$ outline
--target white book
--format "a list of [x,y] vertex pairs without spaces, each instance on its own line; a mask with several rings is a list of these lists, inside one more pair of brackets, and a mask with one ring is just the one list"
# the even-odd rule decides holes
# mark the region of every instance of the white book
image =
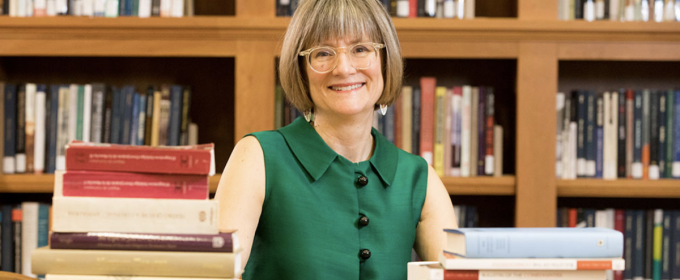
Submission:
[[595,18],[595,6],[593,2],[593,0],[587,0],[584,4],[583,11],[584,19],[587,21],[592,22]]
[[43,173],[45,166],[45,158],[46,136],[47,125],[46,122],[46,96],[45,87],[43,86],[36,92],[35,99],[35,115],[34,160],[34,173],[39,174]]
[[660,22],[664,21],[664,5],[663,0],[656,0],[654,4],[654,18],[655,22]]
[[94,0],[82,0],[82,14],[83,16],[92,17],[94,16]]
[[37,17],[47,16],[46,15],[47,5],[47,1],[45,0],[33,0],[33,14]]
[[104,17],[106,13],[106,8],[107,0],[94,0],[93,5],[93,16],[98,17]]
[[51,17],[52,16],[56,16],[57,14],[56,0],[47,0],[46,3],[46,15]]
[[151,15],[152,0],[139,0],[138,17],[143,18],[149,18]]
[[471,172],[470,161],[470,137],[471,115],[471,97],[472,91],[471,87],[466,85],[467,86],[463,86],[461,124],[461,177],[469,177]]
[[635,19],[635,11],[634,4],[630,3],[632,4],[626,5],[624,12],[625,10],[625,21],[634,21]]
[[556,98],[556,109],[557,115],[556,122],[557,120],[556,141],[556,166],[555,164],[556,172],[556,178],[563,178],[563,157],[564,153],[563,148],[563,135],[564,125],[565,96],[563,92],[558,92]]
[[465,0],[465,12],[464,10],[465,15],[464,18],[467,19],[474,19],[475,17],[475,4],[476,0]]
[[74,275],[52,274],[45,275],[45,280],[193,280],[230,280],[234,278],[202,278],[172,277],[161,277],[139,276],[119,276],[97,275]]
[[9,9],[8,13],[10,17],[17,17],[18,15],[18,8],[19,0],[6,0],[4,1],[9,1]]
[[614,179],[612,178],[607,178],[611,175],[607,173],[611,164],[611,156],[610,143],[612,142],[611,127],[611,92],[604,92],[602,97],[603,101],[603,108],[602,112],[603,124],[603,168],[602,173],[603,179]]
[[605,164],[603,168],[603,178],[613,180],[617,178],[618,152],[618,114],[619,92],[613,91],[605,98],[609,97],[605,101],[605,118],[607,129],[605,132],[607,139],[604,143],[604,147],[607,152],[607,156],[605,158]]
[[499,125],[495,125],[494,128],[494,176],[499,177],[503,175],[503,128]]
[[92,102],[92,86],[93,85],[89,84],[84,85],[83,108],[83,114],[82,129],[83,141],[87,142],[91,142],[91,134]]
[[664,8],[664,21],[675,21],[674,10],[674,0],[667,0],[666,4]]
[[466,3],[464,2],[471,0],[457,0],[457,5],[456,10],[458,19],[461,19],[465,18],[466,8],[465,10]]
[[169,17],[171,16],[172,6],[172,1],[174,0],[160,0],[160,17]]
[[38,248],[38,218],[39,206],[38,202],[22,202],[21,205],[22,214],[21,233],[21,260],[22,274],[31,277],[36,277],[36,275],[31,273],[31,258],[30,258],[32,251]]
[[605,0],[597,0],[595,4],[595,18],[599,20],[604,19],[605,13]]
[[106,2],[105,13],[105,17],[118,17],[119,11],[119,1],[117,0],[107,0]]
[[[450,135],[450,141],[448,144],[452,149],[456,149],[458,150],[453,150],[451,154],[460,157],[461,137],[460,133],[461,131],[461,119],[462,95],[460,91],[458,91],[458,94],[454,93],[451,96],[451,110],[450,114],[451,118]],[[460,171],[460,166],[454,166],[455,159],[450,160],[449,172],[448,176],[460,177],[461,169]]]
[[454,18],[456,15],[456,2],[453,0],[444,0],[443,6],[444,14],[444,18]]
[[640,10],[641,20],[645,22],[648,22],[650,19],[650,9],[649,4],[647,0],[643,0],[640,4]]
[[77,118],[78,106],[78,84],[71,84],[69,88],[69,103],[68,109],[70,113],[68,117],[68,143],[76,139]]
[[72,12],[71,12],[73,16],[83,16],[83,1],[85,0],[72,0]]
[[56,14],[59,15],[65,15],[68,11],[68,7],[67,0],[54,0],[55,2]]
[[569,158],[569,168],[570,170],[569,179],[576,179],[578,174],[577,173],[578,166],[577,155],[577,142],[578,128],[576,122],[570,122],[569,131],[569,149],[570,153]]
[[197,145],[198,143],[198,126],[197,124],[192,122],[192,123],[189,124],[188,131],[189,129],[188,145]]
[[62,197],[54,196],[53,201],[53,223],[52,230],[56,232],[108,232],[153,233],[211,234],[218,234],[219,206],[216,200],[151,199],[133,198],[103,198],[81,197]]
[[16,15],[18,17],[26,17],[27,15],[27,10],[26,12],[27,6],[27,2],[32,0],[17,0],[17,4]]
[[171,6],[171,11],[170,16],[173,17],[183,17],[184,13],[184,5],[183,0],[170,0],[172,1]]
[[406,18],[409,16],[410,9],[408,0],[397,0],[397,13],[396,11],[397,17]]
[[676,0],[675,3],[674,7],[675,13],[675,19],[676,21],[680,21],[680,1],[678,0]]
[[609,17],[610,21],[618,21],[620,16],[619,13],[619,5],[620,1],[618,0],[606,0],[609,1]]

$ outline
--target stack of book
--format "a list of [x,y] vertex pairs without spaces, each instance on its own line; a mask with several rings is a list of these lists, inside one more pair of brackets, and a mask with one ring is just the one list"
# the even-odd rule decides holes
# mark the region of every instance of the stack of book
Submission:
[[214,159],[213,144],[171,147],[154,147],[72,142],[66,147],[66,171],[55,174],[52,229],[49,246],[39,248],[32,252],[32,273],[46,275],[46,279],[86,279],[90,280],[117,279],[124,275],[128,279],[229,279],[241,276],[240,247],[235,231],[218,232],[218,202],[209,198],[208,177],[214,174]]
[[447,243],[438,262],[412,262],[408,264],[408,280],[461,280],[484,279],[504,280],[509,279],[551,279],[574,280],[598,280],[613,279],[614,275],[613,271],[622,271],[626,267],[622,257],[623,251],[623,235],[615,230],[599,228],[469,228],[465,229],[445,230],[447,234]]

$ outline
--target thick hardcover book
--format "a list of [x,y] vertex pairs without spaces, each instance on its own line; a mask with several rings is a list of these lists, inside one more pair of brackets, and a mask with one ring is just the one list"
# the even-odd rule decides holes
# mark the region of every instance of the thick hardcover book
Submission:
[[176,174],[135,173],[88,171],[58,171],[55,176],[54,196],[98,197],[143,198],[184,199],[208,199],[209,193],[208,175]]
[[642,92],[636,90],[634,94],[633,131],[633,159],[631,167],[632,178],[637,179],[641,179],[643,176],[642,152],[643,138],[643,123],[642,119],[643,109],[643,103]]
[[666,160],[666,153],[667,131],[667,121],[666,94],[664,91],[657,92],[658,98],[659,111],[658,118],[658,141],[657,154],[658,160],[659,178],[665,178]]
[[[600,228],[466,228],[464,229],[444,229],[447,234],[447,243],[443,251],[465,258],[621,258],[623,253],[623,235],[616,230]],[[551,248],[549,251],[544,248]]]
[[494,91],[493,87],[487,87],[486,94],[485,133],[485,141],[484,166],[484,175],[493,175],[494,171],[494,134],[494,130],[495,120],[494,122],[495,114],[494,108],[495,104],[495,99]]
[[45,166],[45,173],[54,173],[56,169],[57,147],[58,132],[59,98],[59,85],[51,85],[48,94],[48,101],[47,110],[48,114],[47,119],[47,150]]
[[445,269],[437,262],[410,262],[407,269],[408,279],[417,280],[425,279],[430,280],[501,280],[524,279],[549,279],[572,280],[598,280],[605,279],[605,270],[574,270],[570,271],[562,270],[483,270],[462,270]]
[[16,85],[10,84],[6,84],[4,87],[4,122],[3,143],[4,147],[3,160],[3,172],[6,174],[10,174],[15,173],[15,164],[16,145],[15,141],[17,136],[17,131],[16,127],[17,121],[17,91]]
[[218,234],[218,202],[214,200],[160,199],[128,198],[61,197],[54,196],[53,201],[53,218],[52,231],[57,232],[119,232],[142,233],[169,233],[192,234]]
[[587,94],[586,90],[580,90],[574,95],[577,96],[576,117],[578,130],[577,133],[577,177],[586,177],[586,169],[587,163],[586,156],[587,152],[586,145],[586,128]]
[[47,138],[47,124],[46,120],[47,116],[47,95],[46,86],[38,83],[35,98],[35,128],[34,151],[33,169],[35,174],[42,174],[45,170],[45,166]]
[[604,159],[604,141],[605,133],[604,129],[605,121],[604,113],[605,113],[604,95],[609,93],[598,93],[596,97],[595,125],[594,130],[595,133],[593,143],[595,146],[596,155],[595,156],[595,171],[594,178],[603,178]]
[[191,146],[157,147],[89,143],[74,141],[69,144],[66,149],[66,170],[108,171],[183,174],[198,174],[211,175],[215,174],[214,157],[214,143]]
[[180,135],[181,117],[181,113],[183,97],[183,88],[178,85],[174,85],[170,87],[170,105],[167,137],[167,141],[166,145],[171,146],[175,146],[179,145]]
[[623,258],[501,258],[495,259],[463,258],[443,252],[440,256],[439,260],[441,265],[446,269],[467,270],[623,270],[625,266],[625,262]]
[[484,168],[485,170],[486,146],[486,105],[487,87],[479,87],[478,97],[477,114],[477,150],[471,152],[476,152],[477,159],[476,168],[473,168],[473,173],[479,176],[485,175]]
[[672,178],[673,162],[673,152],[674,154],[673,146],[675,131],[674,122],[675,114],[678,114],[674,107],[674,93],[673,89],[669,89],[666,94],[666,145],[664,157],[665,157],[665,178]]
[[587,103],[585,140],[586,160],[586,177],[595,177],[596,173],[597,144],[596,139],[596,119],[597,101],[596,94],[592,91],[589,90],[587,93]]
[[0,223],[0,232],[1,230],[0,239],[0,270],[5,271],[12,272],[14,268],[14,245],[13,230],[12,213],[13,207],[10,205],[6,204],[1,206],[1,214],[3,218]]
[[671,227],[672,223],[672,210],[664,210],[662,220],[662,228],[661,257],[661,272],[660,279],[666,280],[671,278],[671,268],[673,256],[675,253],[675,248],[671,247],[672,245],[671,240],[673,228]]
[[[616,230],[600,228],[466,228],[464,229],[444,229],[447,234],[447,243],[443,251],[465,258],[620,258],[623,253],[623,235]],[[552,248],[546,251],[545,248]]]
[[31,83],[27,83],[25,86],[25,133],[25,153],[26,173],[34,173],[34,154],[35,150],[36,110],[36,93],[37,89],[36,84]]
[[631,264],[632,275],[632,279],[644,279],[645,255],[645,232],[645,210],[634,210],[633,227],[633,244]]
[[618,116],[617,139],[618,142],[617,147],[617,178],[626,178],[626,149],[627,145],[626,130],[627,125],[626,108],[626,100],[625,90],[619,90],[618,109],[617,108]]
[[25,128],[26,122],[26,90],[25,85],[21,84],[18,88],[17,93],[17,116],[16,120],[15,163],[15,173],[26,173],[26,132]]
[[447,130],[445,123],[445,115],[447,99],[447,91],[446,87],[435,87],[434,108],[434,121],[433,154],[432,164],[437,174],[441,177],[443,177],[445,168],[444,151],[445,134]]
[[40,274],[64,274],[125,276],[134,275],[157,276],[186,277],[215,277],[238,278],[241,273],[240,252],[232,253],[197,252],[136,251],[96,250],[59,250],[42,247],[34,251],[31,260],[33,264],[33,273]]
[[651,105],[650,107],[651,97],[650,90],[644,89],[642,92],[642,121],[641,130],[642,134],[641,138],[642,140],[641,144],[642,150],[642,159],[641,159],[643,171],[643,179],[649,179],[650,152],[650,146],[649,148],[651,128],[650,123],[650,113]]
[[149,234],[137,233],[103,232],[71,233],[63,232],[54,232],[50,237],[50,249],[83,249],[106,250],[127,250],[150,251],[174,251],[197,252],[237,252],[240,248],[239,242],[234,230],[230,232],[221,232],[217,234]]
[[625,264],[625,269],[623,273],[623,278],[626,280],[632,280],[633,276],[632,268],[633,252],[634,240],[635,210],[624,210],[625,221],[624,224],[624,238],[625,236],[624,245],[624,259],[627,260]]
[[465,85],[462,89],[461,123],[461,144],[460,148],[461,156],[461,161],[460,176],[465,177],[470,176],[472,163],[471,162],[470,152],[471,148],[471,114],[472,92],[472,87]]
[[652,91],[648,94],[650,95],[649,100],[649,145],[649,156],[648,179],[659,179],[659,172],[660,174],[659,165],[658,149],[659,147],[659,97],[656,91]]

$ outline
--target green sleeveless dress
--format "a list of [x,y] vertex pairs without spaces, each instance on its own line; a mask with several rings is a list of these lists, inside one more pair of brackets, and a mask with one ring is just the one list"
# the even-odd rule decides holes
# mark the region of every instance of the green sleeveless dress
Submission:
[[266,173],[266,193],[258,226],[255,233],[252,250],[242,279],[250,280],[336,280],[371,279],[398,280],[407,278],[407,264],[410,260],[418,223],[426,194],[428,168],[425,160],[397,148],[373,128],[371,132],[375,140],[375,151],[368,161],[354,163],[337,154],[327,145],[310,124],[300,117],[291,124],[276,131],[266,131],[250,134],[258,139],[263,149]]

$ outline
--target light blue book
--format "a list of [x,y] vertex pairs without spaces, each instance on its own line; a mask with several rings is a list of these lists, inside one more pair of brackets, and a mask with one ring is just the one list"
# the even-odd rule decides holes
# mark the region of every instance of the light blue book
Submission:
[[464,228],[462,229],[445,229],[447,236],[447,243],[443,251],[465,258],[621,258],[623,254],[623,233],[612,229],[598,228]]

